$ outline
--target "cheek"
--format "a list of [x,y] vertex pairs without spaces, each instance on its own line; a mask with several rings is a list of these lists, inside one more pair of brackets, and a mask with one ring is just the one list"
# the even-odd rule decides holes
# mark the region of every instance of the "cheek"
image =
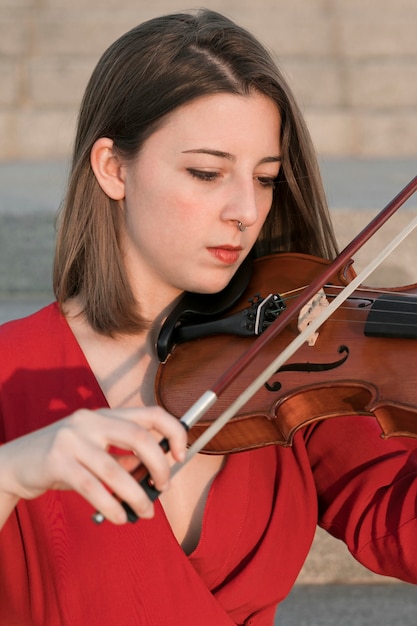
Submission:
[[208,199],[208,193],[196,194],[187,181],[171,172],[162,175],[160,167],[158,173],[147,167],[141,171],[140,175],[131,178],[126,187],[125,212],[125,220],[126,228],[132,235],[134,230],[140,238],[152,236],[156,242],[162,241],[165,245],[168,237],[176,238],[172,245],[178,246],[178,240],[182,240],[185,247],[194,239],[200,237],[202,232],[207,231],[213,210],[212,204]]
[[183,206],[179,207],[175,206],[164,194],[142,194],[137,196],[134,203],[130,202],[126,205],[125,218],[125,226],[127,237],[140,254],[158,256],[161,251],[168,256],[172,253],[177,256],[184,252],[196,238],[196,233],[193,229],[193,224],[189,212],[185,211]]
[[258,221],[256,225],[257,234],[256,237],[258,236],[271,210],[272,206],[272,195],[271,198],[266,199],[262,199],[262,201],[258,203],[257,207],[258,213]]

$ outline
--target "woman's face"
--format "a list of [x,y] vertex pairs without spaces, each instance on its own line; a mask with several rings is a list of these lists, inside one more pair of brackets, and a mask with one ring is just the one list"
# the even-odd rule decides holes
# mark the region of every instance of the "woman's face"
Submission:
[[[174,298],[184,290],[212,294],[225,287],[254,244],[271,207],[274,181],[280,168],[280,117],[276,105],[266,96],[255,93],[249,96],[222,94],[205,96],[179,108],[167,117],[162,126],[148,138],[136,159],[122,168],[125,190],[123,205],[124,225],[121,242],[128,274],[137,297],[143,302],[143,295],[159,294],[163,298]],[[237,226],[240,221],[247,227],[242,233]]]

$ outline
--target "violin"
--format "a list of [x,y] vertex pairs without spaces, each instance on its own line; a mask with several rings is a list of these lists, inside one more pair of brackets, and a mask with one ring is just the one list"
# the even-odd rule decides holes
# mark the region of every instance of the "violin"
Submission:
[[[163,326],[158,343],[158,354],[162,362],[156,375],[155,390],[157,402],[178,418],[189,434],[190,446],[185,460],[171,467],[172,477],[198,452],[225,454],[275,444],[291,446],[295,432],[307,424],[337,416],[357,414],[373,416],[378,420],[384,437],[399,435],[417,437],[417,389],[409,375],[416,363],[416,286],[376,291],[362,286],[362,282],[417,225],[417,217],[358,275],[354,272],[351,260],[358,251],[417,189],[417,175],[331,262],[302,254],[273,255],[256,261],[253,277],[246,281],[247,261],[228,287],[215,297],[186,294]],[[152,501],[160,495],[145,467],[141,464],[130,473],[140,484]],[[300,316],[294,318],[305,308],[313,310],[324,302],[328,307],[300,331]],[[137,521],[137,516],[127,503],[121,502],[131,523]],[[105,520],[97,511],[92,518],[98,525]],[[165,437],[160,442],[161,450],[168,451],[169,443]],[[287,308],[288,293],[299,294]],[[225,323],[217,318],[227,312]],[[192,322],[193,313],[197,313],[196,324]]]
[[[335,416],[361,414],[375,417],[381,426],[383,436],[402,435],[417,437],[417,387],[411,372],[417,370],[417,284],[398,288],[376,289],[360,286],[347,299],[321,326],[317,335],[303,345],[259,390],[201,451],[211,454],[226,454],[275,444],[290,446],[296,431],[308,424]],[[156,373],[155,391],[158,403],[178,418],[209,388],[222,371],[238,360],[263,329],[256,328],[256,324],[267,327],[285,310],[286,301],[298,297],[306,285],[322,274],[329,261],[303,254],[281,253],[255,260],[251,277],[240,298],[225,315],[201,322],[198,316],[195,326],[188,317],[186,328],[176,327],[177,343]],[[300,317],[294,317],[231,383],[216,403],[189,431],[189,442],[194,442],[200,435],[300,331]],[[356,275],[350,260],[323,287],[325,301],[331,301]],[[313,299],[310,308],[318,306]]]

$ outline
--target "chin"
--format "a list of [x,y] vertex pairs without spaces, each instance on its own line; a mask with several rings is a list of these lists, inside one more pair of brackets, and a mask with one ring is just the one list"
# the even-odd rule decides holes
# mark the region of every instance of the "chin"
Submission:
[[209,280],[205,281],[200,279],[201,280],[196,281],[185,288],[185,291],[189,291],[193,293],[202,293],[206,294],[217,293],[225,288],[229,283],[232,278],[233,274],[229,276],[224,276],[220,279],[214,280],[212,276]]
[[215,294],[221,291],[229,284],[235,273],[237,268],[230,268],[226,271],[213,272],[212,267],[206,274],[203,270],[194,281],[190,276],[190,280],[184,282],[183,290],[194,293],[209,294]]
[[209,283],[204,283],[200,282],[195,288],[187,290],[196,293],[207,294],[215,294],[223,290],[227,286],[230,281],[232,277],[230,277],[226,280],[218,281],[212,281]]

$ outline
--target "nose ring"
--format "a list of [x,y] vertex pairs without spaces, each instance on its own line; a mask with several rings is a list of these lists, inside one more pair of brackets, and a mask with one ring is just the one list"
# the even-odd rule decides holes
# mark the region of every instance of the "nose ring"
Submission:
[[239,231],[243,232],[245,231],[247,227],[240,221],[237,222],[237,227]]

